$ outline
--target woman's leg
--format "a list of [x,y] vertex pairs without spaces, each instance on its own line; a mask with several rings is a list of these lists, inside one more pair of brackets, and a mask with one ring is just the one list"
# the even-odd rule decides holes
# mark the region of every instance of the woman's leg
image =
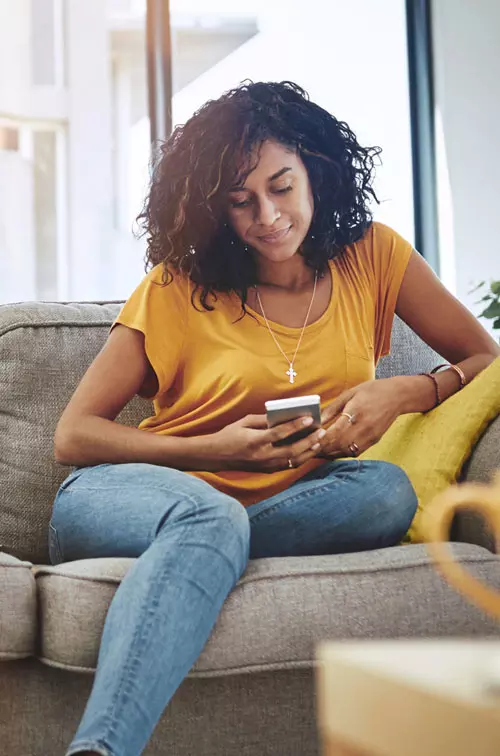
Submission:
[[298,481],[287,490],[247,508],[251,527],[250,558],[331,554],[376,549],[398,544],[406,533],[416,511],[417,498],[409,479],[401,468],[386,462],[354,460],[340,460],[326,463]]
[[99,465],[77,470],[62,486],[56,498],[50,529],[52,562],[99,557],[138,557],[118,588],[109,608],[103,632],[94,684],[81,722],[67,754],[93,752],[107,756],[138,756],[143,750],[166,705],[202,650],[224,601],[246,567],[248,556],[249,532],[248,516],[240,503],[194,477],[173,469],[144,464]]

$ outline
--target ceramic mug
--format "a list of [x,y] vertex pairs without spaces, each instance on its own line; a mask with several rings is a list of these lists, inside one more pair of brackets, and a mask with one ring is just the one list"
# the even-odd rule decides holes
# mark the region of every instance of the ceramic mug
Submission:
[[454,559],[448,546],[451,527],[455,514],[463,510],[474,511],[483,516],[493,533],[498,554],[500,541],[500,470],[495,476],[491,485],[468,483],[450,487],[434,499],[422,517],[422,526],[428,550],[439,570],[451,585],[484,611],[500,620],[500,593],[490,588],[475,578]]

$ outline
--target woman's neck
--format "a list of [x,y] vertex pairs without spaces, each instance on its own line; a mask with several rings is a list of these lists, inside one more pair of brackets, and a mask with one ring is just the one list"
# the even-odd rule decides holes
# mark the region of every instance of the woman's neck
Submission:
[[297,293],[308,289],[313,285],[316,272],[305,264],[302,257],[297,255],[286,261],[274,262],[264,261],[257,261],[258,278],[257,282],[257,286],[272,289],[286,290],[290,292]]

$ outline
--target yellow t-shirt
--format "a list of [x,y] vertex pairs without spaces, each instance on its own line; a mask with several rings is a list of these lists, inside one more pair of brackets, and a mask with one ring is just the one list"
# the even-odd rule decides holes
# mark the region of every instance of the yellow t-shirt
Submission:
[[[389,353],[392,324],[397,296],[412,249],[411,245],[388,226],[374,222],[360,241],[346,247],[342,255],[329,263],[333,286],[330,302],[320,319],[307,326],[294,365],[298,375],[292,385],[286,373],[288,366],[271,336],[261,315],[249,308],[254,316],[246,315],[240,320],[241,306],[236,294],[219,294],[213,311],[195,310],[191,304],[192,281],[177,274],[170,284],[162,287],[162,265],[154,267],[136,289],[123,307],[115,321],[144,333],[146,353],[158,379],[159,389],[153,400],[155,413],[138,426],[145,431],[185,437],[211,434],[248,414],[265,414],[265,400],[319,393],[322,409],[347,388],[375,377],[375,366],[380,357]],[[196,471],[188,472],[237,499],[246,506],[270,497],[287,488],[295,481],[326,461],[314,459],[295,469],[266,473],[227,470],[216,472]],[[284,352],[293,356],[301,329],[269,322]]]

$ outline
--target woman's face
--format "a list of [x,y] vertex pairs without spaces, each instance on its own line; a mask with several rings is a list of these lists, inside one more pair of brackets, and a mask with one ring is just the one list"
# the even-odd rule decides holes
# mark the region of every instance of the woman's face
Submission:
[[288,259],[296,253],[308,232],[312,219],[314,208],[313,196],[307,172],[302,160],[294,151],[274,141],[265,141],[259,151],[257,165],[247,177],[242,186],[234,187],[229,191],[228,204],[229,220],[235,232],[243,242],[271,261],[279,261]]

